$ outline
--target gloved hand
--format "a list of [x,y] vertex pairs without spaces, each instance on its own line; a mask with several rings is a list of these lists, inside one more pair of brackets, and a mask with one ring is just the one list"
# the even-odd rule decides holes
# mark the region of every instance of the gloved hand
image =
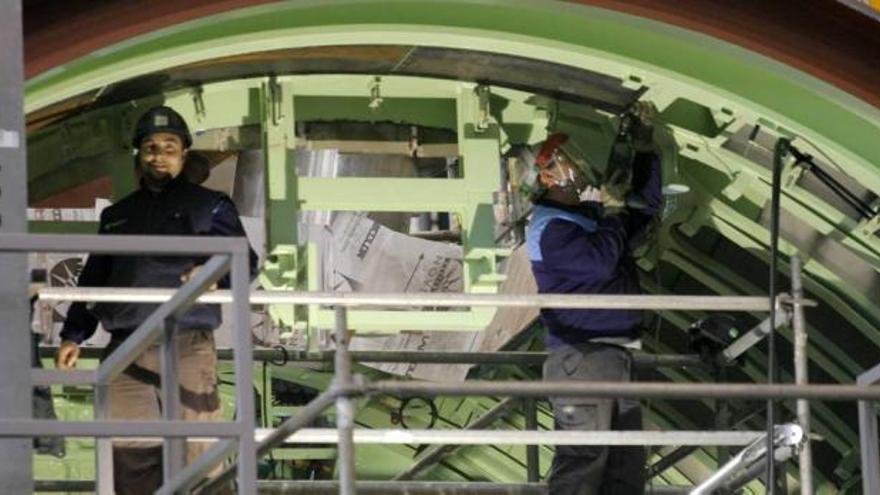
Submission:
[[584,190],[579,193],[579,202],[593,202],[602,203],[601,190],[592,186],[587,186]]
[[654,124],[657,114],[657,109],[651,102],[645,101],[639,101],[634,104],[632,111],[635,117],[630,131],[632,139],[632,146],[638,152],[644,152],[653,151],[655,147],[654,142]]
[[617,188],[610,188],[604,184],[600,190],[600,195],[601,201],[605,209],[606,214],[617,214],[624,210],[626,205],[624,196],[621,193]]
[[612,208],[619,208],[625,206],[625,198],[614,189],[603,185],[600,191],[601,202],[604,206]]

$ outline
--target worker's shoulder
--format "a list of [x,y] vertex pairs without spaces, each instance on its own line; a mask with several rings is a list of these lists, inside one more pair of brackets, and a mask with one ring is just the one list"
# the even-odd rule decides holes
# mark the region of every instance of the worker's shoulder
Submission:
[[596,219],[581,212],[573,211],[552,206],[538,204],[534,209],[531,223],[541,232],[545,232],[548,227],[552,229],[579,229],[588,232],[595,232],[597,225]]
[[210,189],[200,185],[186,182],[180,189],[183,194],[192,199],[198,201],[205,201],[214,202],[225,199],[228,199],[228,195],[221,191]]
[[234,203],[227,193],[211,189],[195,184],[189,184],[187,194],[192,200],[198,204],[209,208],[215,211],[219,205],[231,206],[234,210]]
[[121,199],[106,207],[101,212],[101,220],[104,221],[107,219],[114,218],[124,214],[134,208],[136,208],[137,198],[142,193],[142,189],[138,189],[125,196]]
[[213,216],[218,214],[225,215],[237,215],[237,211],[231,198],[224,192],[211,189],[195,184],[187,183],[186,185],[178,189],[178,200],[183,202],[183,207],[192,211],[199,211]]

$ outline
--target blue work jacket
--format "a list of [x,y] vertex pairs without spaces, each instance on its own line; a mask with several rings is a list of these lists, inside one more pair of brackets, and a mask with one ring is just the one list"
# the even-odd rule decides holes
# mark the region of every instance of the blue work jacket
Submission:
[[[234,204],[226,194],[189,183],[182,173],[156,193],[143,186],[103,211],[100,220],[99,233],[105,235],[120,235],[217,236],[246,237],[245,232]],[[90,255],[78,279],[78,285],[84,287],[180,287],[182,275],[206,261],[205,256],[136,256]],[[115,335],[126,335],[136,329],[159,305],[153,304],[115,303],[92,304],[77,301],[70,306],[61,334],[62,339],[79,343],[93,336],[99,320],[104,329]],[[178,328],[189,330],[214,330],[221,324],[221,312],[218,304],[198,304],[191,307],[178,321]],[[256,272],[257,256],[251,249],[250,256],[251,274]],[[228,287],[228,275],[218,285]]]
[[[641,153],[636,156],[632,189],[627,204],[640,204],[640,209],[628,209],[619,214],[605,216],[600,203],[586,202],[576,206],[569,206],[546,200],[537,200],[526,236],[529,255],[539,294],[640,294],[640,289],[637,268],[631,253],[631,242],[641,235],[659,210],[661,202],[660,160],[654,153]],[[637,338],[642,324],[643,316],[641,310],[573,309],[542,309],[541,316],[547,330],[546,346],[553,348],[563,344],[579,344],[598,338]]]

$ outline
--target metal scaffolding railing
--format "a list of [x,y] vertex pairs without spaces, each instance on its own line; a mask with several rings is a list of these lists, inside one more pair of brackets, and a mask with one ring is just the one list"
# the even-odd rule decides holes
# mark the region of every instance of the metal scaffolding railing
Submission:
[[[700,310],[709,311],[768,311],[770,305],[766,297],[751,296],[613,295],[529,294],[394,293],[350,293],[332,292],[328,293],[285,291],[252,291],[250,301],[254,305],[276,304],[317,305],[356,307],[406,306],[411,307],[478,307],[584,309]],[[40,300],[53,301],[123,302],[136,303],[160,303],[170,299],[175,291],[171,289],[155,289],[114,287],[96,288],[83,287],[79,288],[43,288],[40,293]],[[215,290],[198,297],[197,303],[229,303],[234,300],[231,292],[226,290]],[[790,301],[790,296],[780,296],[780,301]]]
[[[239,458],[204,488],[206,492],[237,475],[240,493],[256,493],[255,460],[283,443],[333,405],[337,406],[338,492],[347,495],[358,489],[353,462],[354,442],[364,434],[353,428],[353,401],[356,396],[386,394],[401,396],[421,395],[522,397],[573,396],[690,399],[721,398],[753,399],[848,400],[872,401],[880,399],[880,387],[870,386],[877,380],[853,385],[772,384],[727,384],[619,382],[493,382],[437,383],[402,381],[367,382],[351,374],[352,353],[348,349],[349,330],[346,321],[346,307],[368,306],[522,307],[769,311],[771,305],[766,297],[716,296],[614,296],[442,294],[359,294],[247,291],[247,241],[222,239],[103,236],[38,236],[12,235],[0,237],[0,251],[50,251],[107,253],[207,254],[216,255],[197,279],[186,284],[178,291],[124,288],[44,290],[41,297],[50,300],[132,301],[163,303],[154,315],[95,372],[70,372],[34,371],[33,378],[42,383],[54,380],[65,383],[104,382],[127,366],[138,352],[174,327],[165,325],[167,319],[194,302],[233,303],[238,417],[235,423],[194,423],[175,420],[146,422],[102,420],[98,422],[0,421],[0,436],[81,435],[99,437],[224,437],[199,459],[185,467],[166,465],[165,485],[160,493],[175,493],[187,489],[236,449]],[[329,388],[277,428],[255,439],[253,397],[250,389],[253,353],[247,318],[249,304],[318,304],[335,306],[337,351],[320,358],[335,360],[334,380]],[[606,445],[655,443],[665,441],[679,445],[683,437],[647,432],[612,432],[597,436]],[[793,320],[795,339],[802,338],[806,328],[800,311],[807,303],[798,289],[792,296],[777,296],[775,306],[789,305],[796,311]],[[560,442],[558,431],[520,431],[521,443],[535,444]],[[233,291],[217,291],[199,296],[219,276],[232,259]],[[710,444],[736,432],[685,432],[703,437]],[[464,441],[453,432],[431,432],[436,443]],[[383,442],[410,443],[415,437],[388,433]],[[163,354],[170,356],[174,349],[163,338]],[[107,484],[102,472],[98,478],[99,494]],[[106,471],[106,458],[99,454],[99,469]],[[863,437],[877,452],[876,439]],[[792,263],[795,274],[799,281],[799,263]],[[95,405],[100,412],[104,407],[99,397]],[[170,361],[162,371],[174,371]],[[743,441],[755,441],[756,431]],[[481,434],[472,431],[467,434],[474,438]],[[805,352],[796,357],[804,361]]]
[[[214,238],[139,236],[85,236],[9,234],[0,236],[0,252],[84,252],[112,255],[201,255],[210,257],[201,269],[166,301],[161,304],[129,337],[102,362],[96,371],[72,374],[68,371],[39,370],[31,375],[42,383],[91,383],[95,385],[95,422],[63,422],[48,420],[0,420],[0,435],[29,437],[41,435],[88,436],[97,438],[96,454],[97,492],[101,494],[113,493],[112,462],[112,437],[147,436],[163,438],[163,475],[166,483],[172,480],[183,467],[184,438],[194,436],[216,436],[226,438],[217,445],[231,447],[230,438],[235,438],[238,452],[237,474],[242,487],[254,489],[256,480],[256,456],[253,432],[254,401],[251,389],[253,366],[249,318],[249,245],[245,238]],[[197,297],[230,271],[236,349],[244,350],[235,354],[236,395],[239,417],[233,422],[219,423],[180,421],[175,338],[176,320],[196,301]],[[160,340],[161,392],[163,407],[163,421],[121,421],[109,419],[108,387],[112,379],[124,370],[156,340]]]
[[[868,494],[880,493],[880,449],[878,449],[878,425],[876,400],[859,400],[858,409],[862,471],[863,493]],[[874,386],[880,383],[880,364],[861,374],[857,379],[857,383],[863,386]]]
[[737,471],[748,469],[750,465],[759,464],[772,456],[774,460],[786,460],[801,442],[803,438],[803,430],[797,425],[781,425],[775,427],[773,436],[769,444],[774,446],[772,453],[768,456],[766,434],[763,434],[724,465],[720,467],[718,471],[692,490],[690,495],[711,495],[718,488],[731,479]]
[[[423,351],[397,350],[351,350],[349,354],[353,362],[366,363],[383,363],[462,364],[535,366],[541,366],[549,354],[545,352],[521,351],[470,352],[460,351],[432,351],[428,353]],[[268,362],[272,364],[285,365],[289,363],[323,363],[332,362],[335,358],[334,350],[311,351],[303,347],[279,346],[270,347],[253,347],[253,360]],[[662,367],[685,368],[707,368],[712,366],[698,354],[655,354],[639,351],[632,351],[633,364],[636,369],[653,369]],[[83,347],[79,357],[96,359],[101,357],[103,350],[97,347]],[[221,360],[230,360],[234,354],[232,348],[217,348],[217,357]],[[56,346],[40,346],[40,357],[53,357],[58,348]],[[35,380],[40,380],[42,370],[36,369],[32,374]],[[70,374],[80,373],[88,377],[89,371],[77,371]]]

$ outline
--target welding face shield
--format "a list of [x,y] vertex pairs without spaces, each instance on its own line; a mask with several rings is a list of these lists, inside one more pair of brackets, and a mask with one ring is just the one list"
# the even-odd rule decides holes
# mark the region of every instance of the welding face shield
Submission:
[[594,185],[595,179],[590,166],[579,147],[565,134],[557,133],[549,136],[544,142],[532,147],[523,147],[515,154],[509,166],[508,175],[511,186],[534,201],[550,188],[570,189],[577,197],[588,187]]

